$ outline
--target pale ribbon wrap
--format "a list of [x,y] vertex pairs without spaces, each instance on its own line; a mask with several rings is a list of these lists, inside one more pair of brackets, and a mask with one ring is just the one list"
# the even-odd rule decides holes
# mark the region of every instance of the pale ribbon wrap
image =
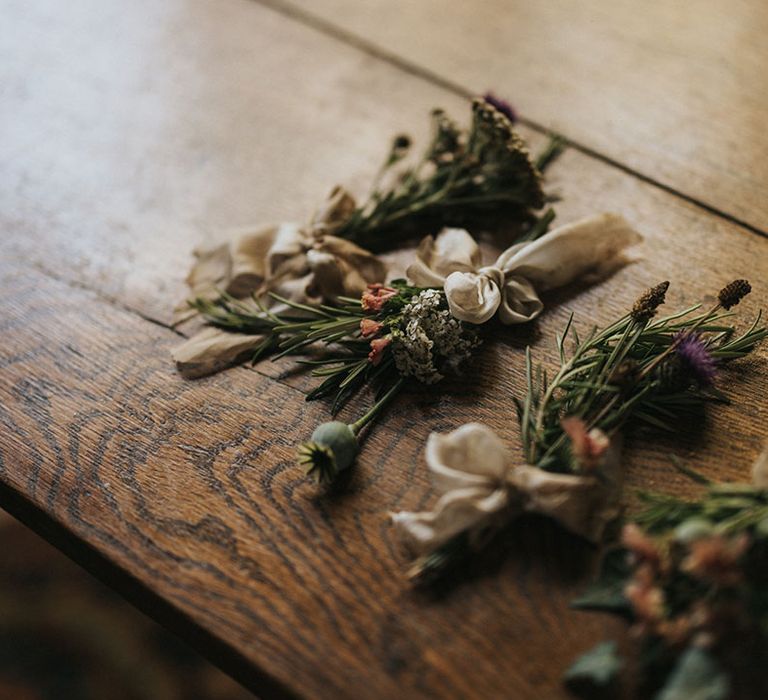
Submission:
[[551,473],[530,465],[516,465],[502,442],[490,428],[478,423],[469,423],[445,435],[432,433],[427,441],[425,457],[436,488],[442,494],[432,511],[392,513],[392,519],[398,531],[421,556],[434,551],[460,533],[468,533],[472,542],[493,528],[524,512],[532,512],[551,517],[567,529],[592,541],[599,541],[607,524],[619,516],[618,496],[621,490],[620,446],[616,441],[608,449],[599,476]]
[[[338,296],[360,297],[368,284],[385,281],[387,270],[383,262],[374,255],[353,243],[332,234],[351,214],[355,207],[353,198],[341,188],[335,188],[325,206],[307,227],[289,223],[233,232],[228,241],[213,248],[195,251],[196,261],[187,279],[193,298],[216,299],[223,292],[241,300],[256,295],[267,306],[280,311],[266,292],[271,292],[297,303],[332,301]],[[179,371],[187,377],[203,376],[227,367],[254,350],[263,336],[237,334],[210,327],[204,329],[171,351]],[[197,313],[185,304],[177,309],[175,319],[178,324]]]
[[768,490],[768,446],[766,446],[764,450],[753,465],[752,474],[752,478],[753,484],[756,488],[761,489]]
[[416,262],[409,266],[407,274],[412,283],[418,286],[444,288],[451,313],[456,318],[474,324],[486,323],[498,311],[500,321],[505,324],[525,323],[537,317],[544,308],[538,294],[579,280],[586,281],[607,275],[626,263],[625,249],[640,242],[643,238],[619,215],[605,213],[560,227],[534,241],[513,245],[502,253],[492,265],[483,267],[479,246],[465,230],[445,228],[436,238],[428,237],[419,246]]

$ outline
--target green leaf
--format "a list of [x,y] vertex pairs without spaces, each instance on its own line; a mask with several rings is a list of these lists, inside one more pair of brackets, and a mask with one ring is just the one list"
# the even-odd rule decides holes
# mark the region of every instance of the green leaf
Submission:
[[599,644],[581,656],[566,672],[564,676],[564,681],[569,690],[583,697],[595,697],[594,691],[607,688],[616,678],[623,664],[616,651],[616,642],[608,641]]
[[631,608],[623,592],[629,573],[626,550],[622,548],[608,550],[603,557],[599,574],[597,580],[588,587],[585,592],[571,603],[572,608],[582,610],[588,610],[612,613],[630,618],[632,617]]
[[728,678],[716,660],[707,652],[697,647],[691,647],[683,653],[669,677],[668,682],[658,695],[656,700],[727,700],[730,692],[730,684]]

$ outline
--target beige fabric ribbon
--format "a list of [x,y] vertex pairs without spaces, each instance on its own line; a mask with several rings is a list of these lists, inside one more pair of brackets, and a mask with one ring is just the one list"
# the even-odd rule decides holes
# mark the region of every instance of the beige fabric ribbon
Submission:
[[754,464],[752,471],[752,481],[755,488],[768,490],[768,447],[767,445]]
[[621,489],[620,448],[617,442],[609,447],[599,475],[576,475],[551,473],[530,465],[515,465],[505,446],[491,429],[479,423],[469,423],[445,435],[432,433],[427,442],[425,455],[435,486],[442,494],[432,511],[420,512],[399,512],[391,515],[398,531],[421,556],[433,551],[460,533],[468,532],[472,540],[481,537],[490,527],[494,527],[523,512],[533,512],[552,517],[567,529],[592,541],[600,540],[607,524],[619,515],[618,497]]
[[[187,278],[192,298],[217,299],[223,291],[236,298],[261,297],[265,305],[275,308],[274,301],[265,294],[270,292],[299,303],[331,301],[338,296],[360,297],[368,284],[386,281],[387,266],[373,254],[351,242],[332,235],[355,209],[354,199],[344,189],[336,188],[321,211],[317,213],[308,227],[288,223],[234,232],[227,242],[212,248],[195,251],[196,260]],[[228,333],[220,329],[206,328],[171,351],[179,371],[186,376],[195,377],[219,371],[254,349],[262,337]],[[185,303],[176,309],[174,322],[179,323],[197,314]]]
[[[327,202],[306,227],[290,223],[233,231],[226,242],[214,247],[194,251],[196,260],[187,278],[192,297],[215,299],[223,292],[240,299],[253,295],[261,296],[270,291],[296,302],[315,302],[332,300],[339,295],[359,296],[369,283],[385,282],[387,270],[383,262],[370,252],[349,241],[332,235],[354,211],[355,203],[351,195],[338,186],[332,192]],[[175,321],[180,323],[196,313],[185,303],[177,308]]]
[[555,229],[535,241],[516,244],[505,250],[491,266],[483,266],[479,247],[472,237],[463,229],[444,229],[436,238],[428,237],[422,241],[417,253],[417,261],[408,268],[407,275],[416,286],[444,287],[452,316],[476,324],[486,323],[498,311],[501,323],[512,324],[528,322],[540,314],[544,307],[538,294],[584,278],[594,279],[607,275],[626,263],[625,249],[642,241],[642,237],[619,215],[604,213]]

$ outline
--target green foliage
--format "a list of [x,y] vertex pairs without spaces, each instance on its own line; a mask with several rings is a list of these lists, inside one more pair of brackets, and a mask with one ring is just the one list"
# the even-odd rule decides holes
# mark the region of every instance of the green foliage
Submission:
[[685,500],[672,496],[651,492],[642,492],[640,496],[645,506],[634,518],[635,521],[650,533],[658,535],[669,534],[687,521],[697,519],[712,522],[719,534],[732,535],[751,530],[762,523],[768,523],[768,492],[757,489],[748,484],[727,483],[711,486],[703,498],[693,501]]
[[622,666],[622,662],[617,653],[615,642],[610,641],[600,643],[577,659],[564,675],[564,681],[567,687],[573,692],[584,697],[593,698],[602,695],[601,691],[606,691],[615,681]]
[[[682,362],[677,351],[683,337],[695,337],[711,363],[719,365],[749,354],[768,334],[759,314],[750,328],[740,334],[725,320],[733,314],[717,306],[702,314],[698,305],[655,321],[634,311],[603,329],[594,329],[584,340],[574,331],[572,317],[556,340],[561,366],[551,379],[541,366],[534,368],[529,350],[526,356],[527,393],[523,400],[516,400],[524,454],[527,462],[547,470],[566,473],[577,470],[570,448],[570,442],[561,422],[564,417],[580,417],[588,430],[598,428],[610,437],[620,431],[626,424],[643,425],[666,431],[674,431],[680,417],[699,408],[708,401],[726,399],[722,393],[700,381],[694,372]],[[565,350],[568,338],[574,342],[570,354]]]
[[624,588],[630,573],[630,567],[628,561],[628,552],[622,548],[615,548],[607,551],[602,559],[600,572],[596,580],[577,598],[570,604],[573,609],[611,613],[632,619],[631,607],[624,594]]
[[682,654],[664,687],[658,695],[656,700],[726,700],[730,695],[730,684],[728,678],[716,660],[704,650],[696,647],[691,647]]
[[[430,143],[416,162],[409,162],[410,139],[402,135],[395,139],[367,199],[334,233],[373,251],[393,248],[404,239],[444,225],[481,225],[498,220],[521,223],[530,230],[537,223],[532,211],[542,208],[546,200],[541,185],[541,172],[532,161],[524,142],[514,131],[510,119],[480,97],[472,102],[472,122],[467,130],[462,129],[440,109],[432,112],[433,130]],[[548,166],[564,148],[562,139],[554,138],[537,162],[542,169]]]

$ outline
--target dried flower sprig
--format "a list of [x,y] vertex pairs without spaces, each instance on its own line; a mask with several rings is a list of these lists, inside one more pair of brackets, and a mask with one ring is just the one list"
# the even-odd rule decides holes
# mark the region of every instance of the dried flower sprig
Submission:
[[433,134],[429,145],[415,162],[409,162],[407,157],[412,144],[409,137],[402,135],[396,137],[365,202],[353,210],[349,217],[332,230],[333,235],[350,240],[374,253],[394,247],[406,238],[448,225],[469,227],[487,224],[495,220],[519,223],[528,228],[536,225],[535,211],[547,203],[541,184],[541,172],[563,148],[563,141],[555,136],[536,165],[532,160],[524,141],[513,129],[514,116],[508,104],[493,96],[473,99],[471,125],[463,130],[441,108],[432,111]]
[[[621,216],[606,213],[558,228],[533,241],[514,245],[502,253],[493,266],[482,266],[482,254],[475,240],[463,229],[444,229],[436,238],[428,237],[421,244],[414,263],[408,268],[408,276],[418,287],[399,279],[386,286],[379,283],[368,284],[359,299],[337,295],[336,305],[299,303],[272,293],[270,300],[285,307],[282,313],[276,307],[266,308],[257,295],[245,302],[220,294],[215,299],[199,298],[192,304],[213,328],[214,340],[238,351],[250,348],[255,360],[270,352],[279,357],[320,345],[328,350],[322,358],[305,361],[323,381],[308,396],[309,400],[333,395],[333,414],[359,389],[369,384],[388,401],[403,383],[413,380],[426,384],[438,382],[468,359],[479,342],[476,329],[496,315],[503,324],[521,324],[536,318],[545,308],[536,291],[564,285],[588,272],[612,271],[626,262],[625,249],[642,239]],[[347,454],[346,448],[335,450],[336,438],[350,442],[350,430],[356,435],[361,426],[355,429],[329,428],[302,447],[300,457],[308,472],[330,481],[348,460],[336,455]],[[237,335],[246,339],[242,346]]]
[[[699,500],[685,500],[657,493],[641,493],[645,506],[624,527],[620,547],[607,551],[599,579],[572,607],[621,615],[631,621],[640,675],[660,698],[705,697],[712,700],[726,700],[735,686],[735,676],[747,669],[760,676],[758,687],[765,688],[768,653],[768,490],[748,484],[713,484]],[[566,673],[566,684],[594,693],[594,686],[613,683],[621,665],[591,651]],[[706,695],[696,695],[695,689],[707,688]]]
[[[602,329],[595,329],[582,341],[575,332],[571,318],[557,341],[561,367],[551,379],[542,367],[534,368],[529,350],[526,355],[527,392],[523,399],[516,400],[525,466],[506,466],[499,486],[489,490],[498,503],[529,501],[528,509],[550,514],[576,533],[598,537],[608,517],[616,514],[610,503],[618,497],[618,436],[626,425],[674,431],[682,415],[712,400],[725,400],[725,396],[712,385],[716,367],[750,353],[768,334],[759,314],[753,324],[740,335],[726,320],[733,313],[725,310],[722,300],[703,313],[699,305],[654,321],[658,307],[664,303],[668,285],[667,281],[645,292],[624,317]],[[459,496],[446,492],[434,513],[398,514],[394,520],[407,534],[418,539],[423,552],[411,569],[411,577],[428,581],[470,553],[481,529],[495,528],[506,519],[486,510],[471,522],[472,533],[451,529],[450,513],[441,503],[458,507]],[[749,291],[746,282],[728,286],[720,295],[732,307]],[[553,507],[532,490],[547,481],[550,495],[558,491],[560,506]],[[464,469],[473,473],[482,466],[449,464],[453,474]],[[601,484],[606,484],[606,497],[600,501],[595,495]],[[464,511],[478,508],[478,503],[461,503]],[[567,338],[573,338],[573,351],[566,353]],[[435,472],[441,465],[430,465]],[[533,479],[530,469],[537,470]]]
[[260,307],[255,309],[235,299],[224,298],[216,302],[196,300],[197,308],[210,324],[229,331],[261,335],[262,339],[253,352],[256,359],[272,352],[276,358],[303,351],[314,344],[324,346],[326,351],[321,358],[300,361],[312,369],[312,375],[323,380],[307,396],[307,401],[332,396],[331,412],[335,415],[351,397],[367,386],[372,387],[376,395],[374,406],[359,420],[349,426],[335,421],[319,426],[310,440],[299,447],[299,461],[307,473],[322,482],[329,482],[352,464],[357,453],[357,436],[383,409],[409,380],[429,384],[440,381],[448,373],[457,372],[480,342],[478,334],[470,325],[456,319],[450,314],[444,290],[409,286],[404,280],[396,280],[386,287],[380,284],[370,285],[361,299],[339,298],[339,306],[298,304],[279,297],[274,298],[288,308],[282,315]]
[[[710,400],[725,397],[712,386],[718,365],[748,355],[768,334],[759,314],[751,326],[741,334],[725,320],[731,315],[721,301],[703,313],[698,305],[654,321],[658,307],[664,303],[669,282],[665,282],[648,290],[638,299],[630,313],[605,329],[595,329],[583,341],[576,335],[570,320],[557,342],[561,367],[550,381],[541,367],[534,371],[529,357],[527,366],[528,390],[524,400],[516,402],[521,423],[521,440],[528,463],[557,472],[580,472],[591,468],[573,437],[575,420],[588,432],[596,431],[610,439],[630,421],[664,430],[672,430],[678,417]],[[738,294],[731,292],[725,297],[731,309],[750,291],[745,281]],[[570,333],[575,346],[569,358],[565,348]],[[734,286],[732,282],[719,295]]]

